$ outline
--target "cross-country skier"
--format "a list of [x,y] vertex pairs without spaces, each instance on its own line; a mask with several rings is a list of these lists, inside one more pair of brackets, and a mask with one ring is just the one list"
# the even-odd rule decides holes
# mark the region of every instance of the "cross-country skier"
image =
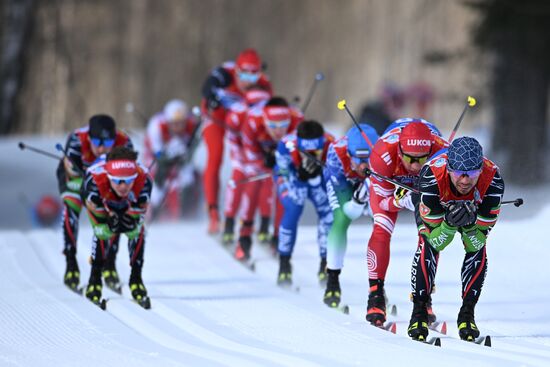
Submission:
[[[328,235],[327,258],[327,274],[328,278],[323,300],[330,307],[338,307],[341,299],[341,291],[339,279],[347,246],[347,233],[350,223],[368,211],[369,179],[364,171],[368,168],[368,163],[372,148],[378,138],[376,130],[368,124],[360,124],[361,129],[355,126],[350,129],[347,134],[330,145],[324,172],[326,187],[334,220]],[[368,139],[368,143],[361,134],[361,130],[365,133]]]
[[462,305],[458,314],[457,322],[460,338],[471,342],[480,335],[474,317],[474,308],[479,298],[487,271],[486,243],[488,234],[496,223],[500,210],[501,202],[504,191],[504,183],[497,166],[483,155],[482,148],[476,139],[469,137],[461,137],[452,142],[447,153],[434,158],[423,167],[419,178],[420,202],[415,212],[417,223],[419,227],[419,246],[413,260],[411,282],[414,305],[408,330],[408,334],[414,339],[425,340],[428,334],[428,306],[438,263],[439,253],[449,245],[458,232],[461,238],[466,251],[461,272],[462,286]]
[[306,197],[310,200],[315,208],[318,216],[318,227],[317,240],[319,248],[320,264],[318,276],[320,282],[326,282],[326,249],[327,235],[332,223],[332,214],[329,203],[323,176],[323,167],[329,145],[334,139],[332,135],[325,132],[323,126],[315,120],[305,120],[298,125],[296,132],[286,136],[279,142],[276,153],[276,165],[274,171],[277,183],[278,197],[283,207],[284,211],[279,228],[279,236],[278,247],[280,266],[277,280],[277,284],[281,286],[288,286],[292,284],[292,270],[290,261],[296,240],[298,228],[298,223],[304,208]]
[[144,148],[144,158],[143,162],[146,167],[151,167],[151,175],[154,179],[154,188],[151,199],[151,207],[150,211],[153,217],[165,207],[172,218],[180,217],[182,202],[182,191],[192,186],[195,180],[195,174],[193,165],[189,163],[195,139],[198,121],[193,118],[186,103],[178,98],[167,102],[162,111],[158,112],[149,120],[146,132]]
[[[245,186],[243,182],[246,178],[244,149],[242,140],[242,131],[247,118],[249,109],[257,105],[263,105],[271,96],[269,92],[259,88],[253,87],[246,92],[245,97],[246,103],[234,103],[226,115],[227,140],[229,144],[230,159],[232,169],[231,176],[232,184],[228,183],[225,193],[224,211],[225,221],[222,242],[225,245],[230,245],[234,243],[234,236],[235,218],[238,213],[241,203]],[[260,228],[258,234],[258,240],[262,243],[266,243],[269,239],[269,227],[271,216],[272,198],[265,195],[260,195],[259,202],[259,208],[261,219]],[[271,191],[264,187],[272,184],[269,179],[262,181],[262,187],[269,192]]]
[[235,62],[229,61],[214,69],[207,78],[202,89],[203,99],[201,105],[203,116],[204,125],[203,135],[208,153],[206,168],[204,172],[204,189],[208,208],[209,220],[208,233],[213,234],[219,232],[218,194],[220,182],[219,175],[224,150],[225,118],[228,109],[234,102],[243,100],[246,90],[253,86],[258,86],[271,94],[272,89],[271,84],[267,77],[262,71],[262,62],[255,49],[245,49],[238,56]]
[[[79,218],[82,207],[82,202],[80,192],[85,172],[90,165],[96,161],[101,155],[109,153],[113,147],[122,146],[132,148],[132,142],[126,134],[117,128],[114,119],[107,115],[99,114],[91,117],[87,126],[75,130],[68,136],[65,148],[65,156],[60,162],[57,169],[57,175],[59,191],[63,202],[62,224],[64,240],[64,253],[66,257],[66,269],[64,277],[65,284],[76,291],[80,281],[80,274],[78,264],[76,259]],[[118,249],[118,237],[115,237],[111,245],[112,251],[108,254],[103,274],[106,282],[110,284],[115,285],[119,283],[119,278],[115,265],[116,254]]]
[[140,167],[136,161],[138,153],[127,147],[116,147],[107,156],[106,160],[91,167],[86,176],[83,186],[82,193],[94,232],[92,248],[92,266],[89,280],[85,294],[93,303],[100,303],[102,292],[101,273],[112,239],[121,234],[125,234],[128,239],[128,250],[130,259],[131,273],[129,281],[129,286],[134,299],[141,301],[147,297],[147,292],[142,280],[142,271],[145,242],[144,216],[149,204],[152,187],[152,180],[144,168]]
[[[286,134],[294,131],[303,118],[302,113],[295,108],[289,106],[288,102],[282,97],[273,97],[264,105],[250,109],[242,133],[245,161],[245,171],[249,178],[261,174],[272,173],[276,162],[275,151],[279,142]],[[240,232],[235,254],[236,260],[247,261],[250,257],[250,251],[252,244],[251,235],[253,231],[254,217],[260,196],[273,198],[273,180],[271,176],[263,180],[252,181],[245,184],[245,199],[243,203]],[[274,235],[272,241],[277,241],[278,227],[282,213],[282,207],[277,200],[274,224]]]
[[[414,205],[412,200],[411,191],[402,189],[389,182],[372,175],[369,202],[373,215],[374,221],[373,230],[368,243],[367,257],[370,289],[368,300],[366,320],[376,326],[380,326],[386,321],[386,305],[384,293],[384,281],[389,263],[390,253],[390,241],[399,212],[404,209],[414,211]],[[391,178],[407,186],[414,187],[417,181],[419,172],[423,164],[433,155],[448,145],[434,125],[422,119],[407,119],[399,119],[391,125],[375,144],[370,160],[370,169],[377,174]],[[433,322],[435,318],[429,303],[428,310]]]

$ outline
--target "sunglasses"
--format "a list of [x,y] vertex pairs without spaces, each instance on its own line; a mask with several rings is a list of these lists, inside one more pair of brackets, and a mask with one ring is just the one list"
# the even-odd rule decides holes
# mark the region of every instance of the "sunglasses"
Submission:
[[400,146],[399,147],[399,148],[402,158],[403,161],[407,163],[412,164],[417,162],[422,165],[427,162],[428,158],[429,158],[429,154],[424,155],[419,157],[411,156],[403,152]]
[[255,83],[259,80],[260,76],[260,72],[241,71],[243,70],[237,72],[239,79],[244,82],[251,83]]
[[108,139],[94,138],[90,138],[92,144],[97,147],[102,145],[107,148],[109,148],[113,146],[115,142],[115,140],[113,139]]
[[127,185],[130,185],[135,179],[134,177],[126,178],[121,178],[110,176],[109,177],[110,181],[116,185],[119,185],[123,183]]
[[480,176],[481,172],[482,172],[482,168],[471,170],[454,170],[449,167],[448,168],[448,172],[456,179],[457,179],[463,176],[467,176],[470,178],[474,179]]
[[290,120],[275,121],[267,120],[266,121],[266,126],[271,129],[286,128],[290,125]]

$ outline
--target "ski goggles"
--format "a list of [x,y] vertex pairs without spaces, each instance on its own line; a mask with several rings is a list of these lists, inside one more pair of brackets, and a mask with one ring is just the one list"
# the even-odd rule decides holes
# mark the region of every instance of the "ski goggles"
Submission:
[[117,185],[124,184],[128,185],[132,184],[135,180],[137,176],[137,174],[132,176],[126,177],[120,177],[108,175],[109,180],[114,184]]
[[463,176],[467,176],[472,179],[479,177],[482,172],[482,168],[471,170],[454,170],[448,166],[447,169],[450,174],[456,179],[458,179]]
[[93,145],[97,147],[102,146],[109,148],[113,146],[115,142],[115,139],[110,139],[94,138],[90,137],[90,140]]
[[429,154],[428,154],[421,156],[412,156],[403,152],[401,148],[402,147],[399,147],[401,155],[402,160],[407,163],[411,164],[416,163],[418,163],[422,165],[427,162],[428,158],[429,158]]
[[290,119],[283,120],[279,121],[270,120],[266,119],[265,122],[266,126],[270,129],[288,128],[288,127],[290,124]]
[[255,84],[259,80],[260,76],[260,72],[253,72],[249,71],[239,70],[237,73],[239,80],[243,82]]

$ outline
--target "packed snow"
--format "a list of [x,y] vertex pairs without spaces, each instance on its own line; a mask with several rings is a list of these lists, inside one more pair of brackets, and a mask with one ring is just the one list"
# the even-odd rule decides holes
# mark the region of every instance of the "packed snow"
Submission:
[[[457,239],[441,254],[433,305],[438,318],[448,322],[448,336],[442,336],[442,348],[409,340],[406,331],[412,305],[409,300],[409,277],[411,260],[416,246],[416,231],[410,220],[402,219],[397,226],[392,242],[392,255],[386,285],[389,302],[397,305],[398,315],[388,317],[397,323],[397,335],[368,325],[364,318],[368,288],[365,254],[371,227],[367,221],[351,227],[347,257],[341,278],[344,303],[350,306],[350,316],[331,309],[322,304],[323,289],[319,286],[316,276],[319,263],[314,226],[302,226],[293,258],[294,282],[299,291],[279,289],[275,284],[278,263],[264,246],[255,245],[256,272],[252,272],[234,260],[215,238],[207,236],[205,222],[157,224],[150,227],[147,239],[143,277],[152,300],[152,309],[146,311],[133,302],[126,285],[122,297],[105,288],[104,295],[108,300],[106,312],[63,286],[64,257],[61,253],[61,230],[1,231],[0,236],[0,328],[0,365],[29,366],[251,366],[361,366],[369,365],[510,366],[550,366],[550,290],[549,248],[540,231],[550,220],[550,206],[534,218],[516,221],[499,221],[488,239],[489,270],[483,293],[476,309],[476,320],[482,333],[492,335],[494,345],[490,348],[457,340],[456,317],[460,304],[460,267],[464,253]],[[83,226],[79,238],[78,257],[83,284],[87,283],[90,267],[88,263],[92,234],[89,226]],[[123,281],[129,278],[128,254],[122,240],[117,265]],[[504,211],[519,211],[523,209],[507,206]]]

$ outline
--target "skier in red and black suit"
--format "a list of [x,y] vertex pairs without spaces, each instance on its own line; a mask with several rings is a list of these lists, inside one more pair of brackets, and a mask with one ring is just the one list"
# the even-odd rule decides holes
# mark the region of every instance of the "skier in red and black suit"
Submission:
[[[64,239],[64,247],[63,252],[66,257],[66,269],[64,279],[65,284],[72,289],[77,289],[80,279],[79,267],[76,259],[78,230],[79,226],[79,217],[82,207],[82,202],[80,192],[85,172],[101,155],[109,153],[113,147],[122,146],[133,148],[132,143],[128,136],[120,130],[116,129],[116,124],[112,117],[100,114],[91,117],[88,126],[77,129],[69,135],[65,147],[65,156],[60,162],[57,169],[58,186],[63,202],[63,209],[62,224]],[[116,254],[118,250],[118,237],[115,237],[105,265],[104,274],[105,280],[110,284],[119,284],[119,279],[115,265]]]
[[504,187],[504,183],[495,164],[483,156],[482,148],[475,138],[461,137],[452,142],[447,153],[437,156],[421,169],[419,182],[420,198],[415,213],[419,231],[419,246],[413,260],[411,276],[412,295],[414,304],[408,332],[413,339],[425,340],[428,334],[428,319],[427,308],[438,264],[439,253],[450,244],[458,231],[466,251],[461,272],[462,286],[462,305],[458,314],[457,322],[460,338],[471,342],[480,335],[474,319],[474,309],[480,295],[487,271],[486,243],[488,234],[496,223],[500,210]]
[[225,122],[226,114],[231,105],[238,101],[244,102],[244,93],[253,86],[259,87],[272,94],[271,84],[266,75],[261,71],[262,65],[261,59],[254,49],[246,49],[240,53],[235,62],[226,62],[213,70],[204,83],[202,90],[203,99],[201,103],[204,124],[203,135],[207,147],[208,155],[207,164],[204,173],[204,188],[209,214],[209,221],[208,232],[212,234],[219,232],[218,192],[220,184],[219,173],[222,161],[224,146]]
[[[369,199],[369,204],[373,214],[374,221],[373,230],[368,243],[367,259],[369,276],[369,285],[370,289],[368,301],[366,319],[374,325],[379,326],[386,321],[386,306],[384,294],[384,282],[390,256],[390,240],[399,212],[404,208],[414,211],[414,206],[411,197],[411,192],[398,188],[393,184],[372,175]],[[422,165],[435,153],[447,146],[447,142],[443,139],[435,126],[425,120],[405,118],[395,121],[380,138],[374,146],[369,162],[371,170],[377,174],[391,178],[411,187],[415,185]],[[435,317],[431,311],[431,305],[428,311]]]
[[137,152],[125,147],[116,147],[108,154],[105,162],[98,163],[89,169],[83,185],[82,194],[94,232],[92,251],[92,267],[86,292],[86,296],[94,303],[100,302],[102,290],[101,272],[107,257],[107,252],[112,239],[123,233],[127,236],[131,270],[129,285],[133,298],[140,302],[147,298],[147,292],[141,277],[145,242],[144,218],[150,199],[152,188],[152,180],[146,170],[137,164]]
[[[302,113],[295,108],[289,106],[288,102],[282,97],[272,97],[265,105],[252,108],[249,112],[242,134],[246,174],[248,178],[267,173],[272,173],[276,162],[275,153],[278,143],[286,134],[294,131],[303,118]],[[254,216],[260,197],[273,199],[273,178],[269,177],[262,180],[253,181],[245,184],[245,191],[246,199],[243,203],[240,233],[234,256],[239,260],[245,261],[250,258],[250,250],[252,243],[251,235],[253,231]],[[277,199],[274,227],[274,234],[272,238],[272,246],[278,244],[278,230],[283,208]]]
[[[246,103],[235,103],[228,112],[226,116],[227,139],[229,144],[229,151],[232,170],[231,177],[233,184],[229,183],[226,187],[225,194],[224,211],[225,221],[222,242],[226,246],[234,243],[234,230],[235,218],[239,210],[245,186],[242,181],[246,179],[244,152],[242,140],[242,131],[248,115],[248,111],[256,105],[263,105],[270,97],[271,94],[261,89],[252,88],[246,92]],[[259,205],[261,220],[260,228],[258,232],[258,240],[262,243],[269,241],[269,227],[271,216],[271,206],[269,197],[260,197],[260,203]]]

